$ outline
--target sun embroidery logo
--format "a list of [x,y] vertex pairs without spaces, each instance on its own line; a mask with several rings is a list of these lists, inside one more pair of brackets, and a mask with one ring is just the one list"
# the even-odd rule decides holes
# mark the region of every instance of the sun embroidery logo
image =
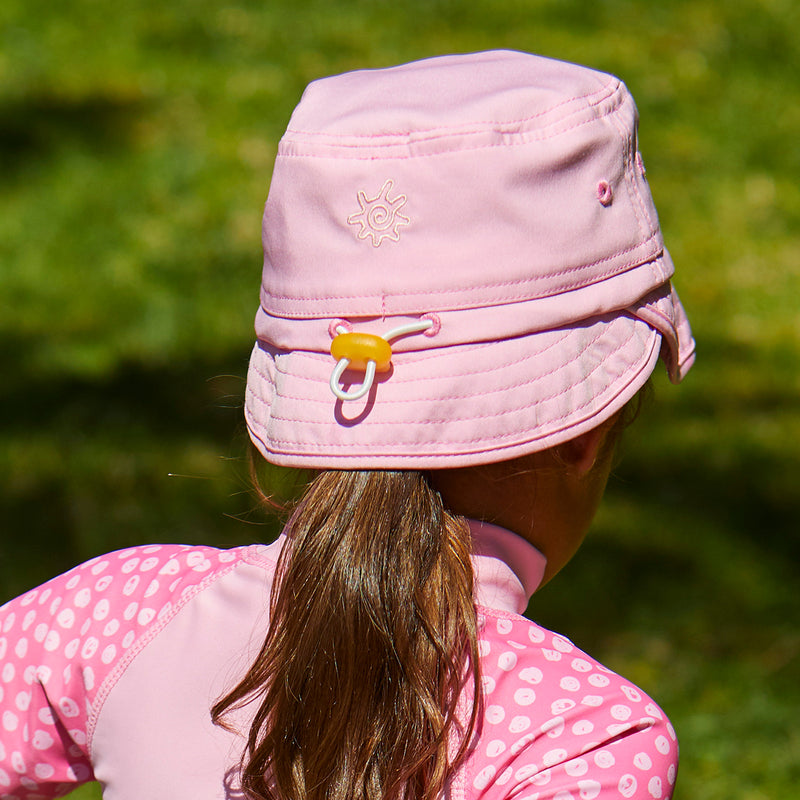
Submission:
[[399,195],[392,199],[389,198],[389,192],[393,186],[392,180],[387,180],[375,198],[368,198],[363,190],[358,192],[359,212],[348,217],[347,221],[349,225],[360,226],[357,236],[362,240],[372,236],[372,245],[376,247],[380,246],[384,239],[399,241],[399,227],[410,224],[410,219],[399,213],[401,208],[406,205],[407,199],[405,195]]

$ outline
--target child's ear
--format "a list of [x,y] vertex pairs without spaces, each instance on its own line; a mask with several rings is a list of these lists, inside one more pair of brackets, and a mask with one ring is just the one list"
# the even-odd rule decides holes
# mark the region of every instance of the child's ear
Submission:
[[608,431],[608,424],[602,424],[597,427],[559,446],[558,453],[565,463],[581,477],[589,473],[597,461]]

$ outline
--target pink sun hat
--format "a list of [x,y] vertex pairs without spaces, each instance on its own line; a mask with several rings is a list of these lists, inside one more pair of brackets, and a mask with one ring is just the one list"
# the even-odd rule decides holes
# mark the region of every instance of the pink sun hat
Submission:
[[[280,143],[263,221],[264,269],[244,411],[251,440],[268,461],[289,466],[360,469],[456,467],[504,460],[556,445],[595,427],[624,406],[644,384],[661,354],[673,383],[680,381],[694,360],[694,344],[686,316],[670,281],[674,268],[665,248],[637,146],[637,112],[631,95],[616,77],[579,66],[518,52],[500,51],[434,58],[387,69],[359,71],[314,81],[306,90]],[[348,331],[364,333],[368,348],[378,342],[391,357],[366,373],[330,350],[353,348]]]

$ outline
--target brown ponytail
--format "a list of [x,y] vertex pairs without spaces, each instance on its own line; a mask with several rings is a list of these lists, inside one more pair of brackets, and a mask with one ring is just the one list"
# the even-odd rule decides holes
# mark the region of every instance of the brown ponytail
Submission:
[[252,798],[268,800],[436,800],[451,773],[466,757],[478,713],[478,665],[470,534],[464,521],[448,513],[422,473],[394,471],[322,472],[312,483],[291,518],[272,599],[270,628],[259,656],[242,682],[212,708],[212,717],[218,725],[227,711],[258,701],[242,765],[242,789]]

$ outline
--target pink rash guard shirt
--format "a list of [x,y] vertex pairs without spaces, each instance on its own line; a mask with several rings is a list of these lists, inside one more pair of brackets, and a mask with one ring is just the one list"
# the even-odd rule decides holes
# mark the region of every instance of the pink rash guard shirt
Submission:
[[[277,557],[286,539],[282,536],[274,543],[226,550],[182,545],[141,546],[95,558],[0,607],[0,799],[19,800],[62,795],[90,779],[102,782],[105,800],[231,800],[242,797],[234,780],[243,738],[211,725],[209,707],[243,675],[262,643],[268,621],[267,610]],[[494,526],[471,522],[475,546],[476,600],[479,617],[485,707],[476,748],[448,786],[449,800],[605,800],[670,798],[676,774],[677,746],[674,730],[661,710],[639,689],[605,668],[565,639],[520,616],[543,574],[544,557],[520,537]],[[234,722],[247,727],[246,713]]]

